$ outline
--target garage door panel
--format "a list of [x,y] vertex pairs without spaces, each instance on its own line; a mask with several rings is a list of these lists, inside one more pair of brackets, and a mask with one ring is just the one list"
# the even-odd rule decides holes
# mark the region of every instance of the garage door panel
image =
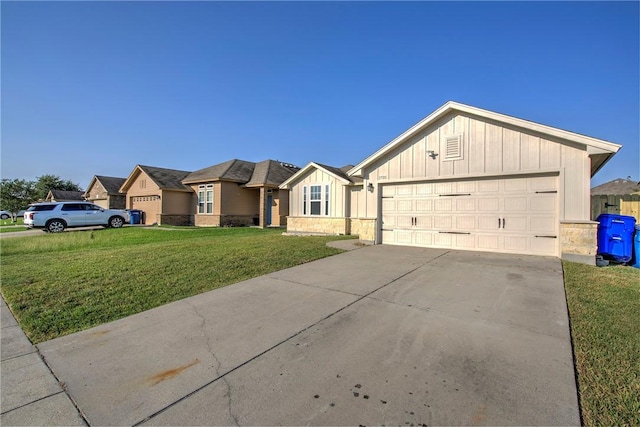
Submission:
[[416,231],[415,234],[415,244],[419,245],[420,246],[429,246],[433,245],[433,239],[434,233],[431,231]]
[[503,236],[504,242],[504,249],[510,252],[524,253],[528,252],[528,240],[529,240],[527,236],[510,236],[507,235]]
[[381,194],[383,198],[388,197],[392,197],[396,195],[396,186],[394,185],[386,185],[382,186],[382,192]]
[[544,196],[540,196],[532,198],[532,202],[531,205],[530,210],[534,212],[546,212],[555,213],[556,199],[558,198],[554,195],[548,195]]
[[455,219],[456,230],[473,230],[477,229],[477,217],[473,216],[457,216]]
[[504,212],[528,212],[528,197],[504,197]]
[[555,218],[551,217],[530,217],[530,230],[534,232],[541,233],[555,233]]
[[460,197],[456,199],[455,200],[455,211],[476,211],[477,209],[477,203],[476,205],[477,200],[474,198],[464,198]]
[[382,243],[518,253],[532,253],[542,255],[558,255],[558,239],[535,237],[540,236],[557,237],[558,230],[557,197],[557,176],[545,177],[510,178],[470,181],[458,181],[394,185],[394,197],[382,199],[383,213]]
[[451,199],[436,199],[434,202],[434,211],[439,212],[444,212],[442,211],[451,212],[452,210],[453,204],[453,200]]
[[528,217],[524,216],[508,216],[504,218],[503,225],[504,223],[503,229],[507,232],[522,232],[527,231],[528,227]]
[[490,198],[480,198],[478,201],[478,210],[485,212],[499,212],[500,208],[500,199],[496,197]]
[[430,212],[434,210],[433,207],[433,200],[429,199],[420,199],[416,201],[415,205],[417,213],[418,212]]
[[555,248],[556,242],[557,239],[552,238],[538,237],[539,238],[533,237],[530,242],[530,249],[531,253],[535,254],[546,255],[553,252]]

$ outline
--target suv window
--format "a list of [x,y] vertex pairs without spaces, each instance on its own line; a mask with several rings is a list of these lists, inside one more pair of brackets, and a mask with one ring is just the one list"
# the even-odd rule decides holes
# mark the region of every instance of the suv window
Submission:
[[61,208],[62,211],[81,211],[86,210],[85,208],[85,204],[73,203],[67,203],[69,204],[64,204]]
[[54,209],[56,205],[33,205],[28,208],[27,211],[31,212],[36,211],[50,211]]

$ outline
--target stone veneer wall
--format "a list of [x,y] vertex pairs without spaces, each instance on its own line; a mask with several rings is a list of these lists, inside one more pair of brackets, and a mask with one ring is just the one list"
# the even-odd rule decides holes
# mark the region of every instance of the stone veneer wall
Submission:
[[595,264],[595,256],[597,253],[597,229],[598,223],[591,221],[562,221],[560,225],[560,244],[561,258],[570,261],[593,265]]
[[257,215],[195,215],[195,220],[194,222],[196,226],[210,227],[213,226],[250,226],[257,225],[256,223]]
[[293,233],[298,232],[305,233],[340,234],[350,234],[348,218],[338,218],[317,216],[313,217],[295,217],[289,216],[287,219],[287,233]]
[[354,235],[358,235],[360,240],[363,240],[373,242],[375,241],[375,237],[376,219],[358,218],[350,218],[350,232]]
[[193,224],[192,216],[188,215],[166,215],[157,215],[161,218],[159,224],[165,225],[184,226],[194,225]]

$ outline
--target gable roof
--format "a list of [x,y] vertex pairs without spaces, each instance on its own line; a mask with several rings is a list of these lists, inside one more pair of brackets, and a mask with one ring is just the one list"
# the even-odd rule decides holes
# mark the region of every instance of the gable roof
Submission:
[[182,181],[185,184],[190,184],[215,181],[229,181],[244,184],[248,187],[270,186],[276,187],[285,180],[295,173],[299,168],[293,165],[288,164],[273,160],[266,160],[256,163],[237,159],[233,159],[228,161],[205,168],[201,169],[190,174]]
[[79,200],[84,201],[84,191],[76,191],[58,190],[54,189],[49,191],[47,195],[46,200],[66,201],[70,201]]
[[236,159],[232,159],[225,162],[195,171],[187,175],[182,181],[185,184],[195,183],[207,181],[216,181],[221,180],[239,182],[248,182],[250,179],[256,163]]
[[100,183],[106,191],[108,195],[121,195],[120,189],[126,180],[126,178],[115,177],[103,176],[95,175],[92,179],[89,185],[85,194],[88,194],[89,190],[95,185],[95,182],[100,182]]
[[617,195],[640,194],[640,182],[634,181],[634,180],[618,178],[595,187],[591,188],[591,195]]
[[375,162],[385,155],[403,144],[418,133],[433,124],[446,115],[455,111],[476,116],[531,131],[548,135],[585,146],[587,153],[592,158],[591,177],[619,150],[621,146],[607,141],[544,125],[518,118],[451,101],[449,101],[436,110],[357,165],[348,172],[349,176],[362,176],[363,169]]
[[136,165],[131,173],[120,188],[119,192],[126,192],[126,191],[141,172],[143,172],[162,190],[185,191],[192,192],[191,188],[183,184],[182,185],[182,180],[191,172],[141,165]]
[[246,184],[247,187],[265,186],[277,187],[300,169],[296,166],[271,160],[266,160],[256,164],[250,180]]
[[327,173],[335,177],[345,185],[352,184],[362,180],[355,177],[349,177],[345,171],[347,167],[351,168],[351,164],[342,168],[339,168],[314,162],[311,162],[298,171],[281,184],[278,188],[285,189],[289,189],[292,183],[312,169],[318,169],[323,170]]

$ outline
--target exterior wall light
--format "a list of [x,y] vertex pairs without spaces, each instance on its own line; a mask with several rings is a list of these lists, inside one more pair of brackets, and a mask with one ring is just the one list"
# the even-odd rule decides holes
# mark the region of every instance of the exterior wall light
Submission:
[[374,192],[374,185],[371,183],[370,182],[367,186],[367,190],[372,193]]
[[433,150],[428,150],[427,153],[427,155],[433,159],[437,159],[435,158],[439,155]]

